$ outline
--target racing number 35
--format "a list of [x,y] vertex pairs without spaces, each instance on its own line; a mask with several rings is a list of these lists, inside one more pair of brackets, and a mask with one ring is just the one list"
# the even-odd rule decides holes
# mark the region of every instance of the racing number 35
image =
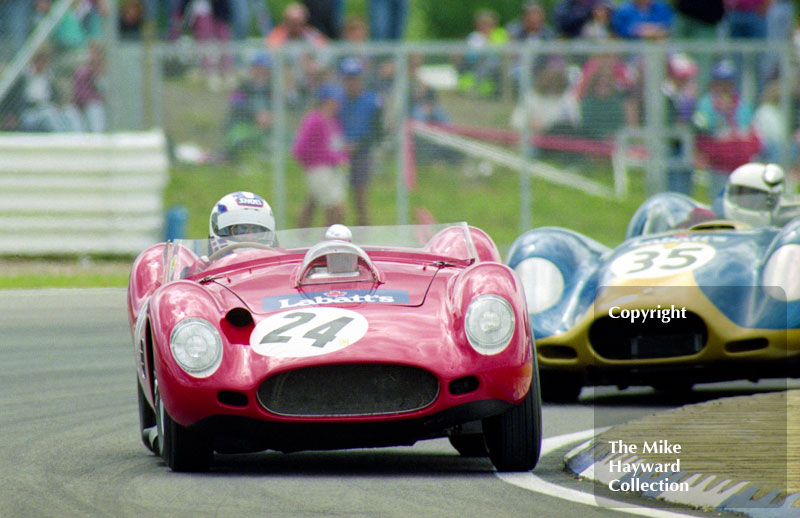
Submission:
[[623,254],[612,263],[611,268],[616,275],[622,277],[655,277],[674,274],[695,269],[707,263],[715,255],[715,249],[707,244],[699,242],[695,243],[647,245]]
[[[703,250],[698,247],[688,247],[684,248],[674,248],[665,255],[657,251],[647,250],[633,252],[640,258],[633,262],[640,267],[627,271],[628,274],[637,273],[654,267],[667,270],[676,270],[685,268],[690,266],[697,261],[697,257],[691,253]],[[670,260],[677,260],[677,261],[670,264]]]
[[[354,319],[350,317],[339,317],[315,327],[305,332],[301,337],[313,340],[311,347],[323,347],[336,338],[337,334]],[[317,317],[317,314],[306,312],[296,312],[282,315],[284,319],[293,319],[293,321],[266,334],[260,341],[261,344],[276,343],[284,343],[288,342],[293,338],[292,334],[286,335],[281,333],[288,333],[292,330],[309,322]]]
[[308,307],[274,314],[259,322],[252,332],[250,338],[250,345],[255,353],[267,356],[287,358],[306,357],[332,353],[356,343],[367,333],[369,325],[365,317],[358,312],[336,307]]

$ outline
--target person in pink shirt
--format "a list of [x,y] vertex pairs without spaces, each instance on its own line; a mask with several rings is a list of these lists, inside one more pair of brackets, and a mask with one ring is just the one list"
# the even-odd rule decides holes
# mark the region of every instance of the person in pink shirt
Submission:
[[302,228],[310,227],[317,205],[324,207],[326,215],[326,226],[343,222],[345,214],[347,175],[345,166],[348,162],[348,155],[345,149],[344,133],[338,115],[342,95],[339,88],[329,83],[319,87],[317,105],[308,112],[301,121],[292,146],[292,155],[304,169],[306,182],[307,199],[297,225]]

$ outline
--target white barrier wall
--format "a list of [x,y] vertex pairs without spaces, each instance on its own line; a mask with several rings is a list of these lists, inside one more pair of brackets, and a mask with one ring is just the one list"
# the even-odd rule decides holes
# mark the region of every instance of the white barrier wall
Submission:
[[161,131],[142,133],[92,134],[0,134],[0,255],[38,255],[99,253],[136,255],[149,245],[163,240],[163,190],[167,180],[168,162],[166,139]]

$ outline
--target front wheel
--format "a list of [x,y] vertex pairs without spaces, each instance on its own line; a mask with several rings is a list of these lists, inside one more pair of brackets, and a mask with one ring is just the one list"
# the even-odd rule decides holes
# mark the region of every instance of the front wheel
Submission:
[[208,469],[213,459],[213,451],[209,438],[188,429],[175,422],[168,413],[161,398],[157,380],[155,380],[154,386],[156,410],[156,422],[158,433],[158,452],[167,464],[173,471],[186,472],[204,471]]
[[499,415],[490,417],[483,420],[484,435],[490,459],[498,471],[506,472],[515,471],[528,471],[533,469],[538,462],[541,446],[541,400],[538,380],[534,370],[534,375],[529,392],[521,403]]

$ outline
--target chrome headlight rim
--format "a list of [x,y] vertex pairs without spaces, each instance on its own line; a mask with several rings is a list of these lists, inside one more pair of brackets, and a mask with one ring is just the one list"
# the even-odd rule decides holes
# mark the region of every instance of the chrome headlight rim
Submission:
[[[473,298],[468,307],[465,317],[465,332],[470,346],[480,354],[488,356],[499,354],[507,348],[513,337],[516,325],[516,317],[510,302],[502,296],[494,294],[483,294]],[[481,318],[499,318],[501,324],[505,324],[505,329],[497,335],[496,339],[490,341],[484,339],[480,336],[483,332],[479,327]],[[505,314],[491,316],[487,314],[491,308],[501,311]]]
[[[184,372],[196,378],[205,378],[211,376],[220,366],[222,359],[222,342],[218,329],[210,322],[204,318],[190,317],[180,321],[174,326],[170,335],[170,349],[173,359]],[[197,333],[197,326],[209,332],[211,342],[204,344],[209,350],[203,353],[206,358],[202,361],[193,363],[189,360],[190,354],[187,350],[190,344],[180,342],[181,339],[186,340],[186,333],[192,333],[192,327]]]

